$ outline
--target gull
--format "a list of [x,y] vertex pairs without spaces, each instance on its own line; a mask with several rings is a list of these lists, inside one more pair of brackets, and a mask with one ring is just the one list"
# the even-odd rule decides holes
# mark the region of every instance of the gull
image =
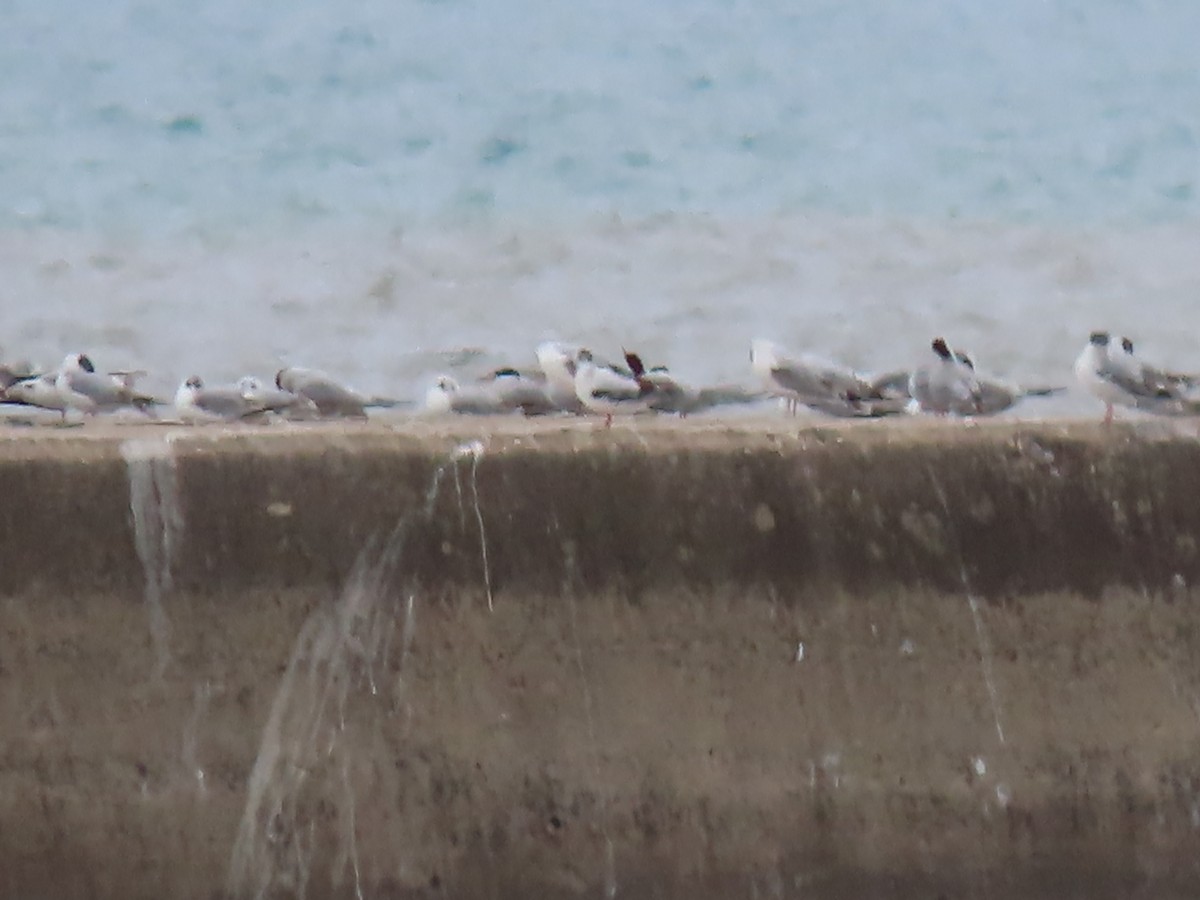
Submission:
[[4,391],[9,386],[20,381],[30,379],[39,374],[31,363],[25,360],[21,360],[16,362],[4,364],[0,362],[0,392]]
[[761,339],[751,341],[751,365],[769,394],[783,398],[790,410],[794,411],[799,404],[833,414],[856,415],[859,408],[866,408],[864,403],[892,399],[873,381],[840,364],[811,354],[789,355],[773,342]]
[[574,378],[575,393],[580,403],[589,411],[605,414],[605,428],[611,427],[613,414],[637,413],[648,410],[651,396],[654,390],[653,384],[643,376],[625,373],[611,366],[597,364],[590,350],[581,348],[576,359],[576,370]]
[[472,390],[464,390],[457,380],[448,375],[439,375],[425,396],[425,407],[427,412],[435,414],[455,413],[469,415],[482,415],[499,414],[509,412],[492,393],[477,387]]
[[[915,411],[931,411],[945,415],[962,416],[984,416],[997,414],[1010,408],[1023,399],[1034,397],[1049,397],[1066,391],[1065,387],[1050,387],[1042,386],[1030,387],[1013,384],[1004,380],[980,374],[976,369],[971,358],[963,352],[953,351],[954,359],[974,376],[976,390],[972,393],[949,397],[940,407],[935,404],[933,409],[928,409],[914,400]],[[905,396],[912,376],[905,373],[897,373],[886,378],[895,379],[904,378]]]
[[1075,376],[1085,388],[1104,403],[1106,408],[1104,424],[1112,423],[1115,404],[1136,405],[1140,393],[1144,393],[1144,386],[1140,386],[1124,364],[1110,360],[1110,335],[1106,332],[1093,332],[1084,348],[1074,363]]
[[496,415],[524,411],[522,400],[530,404],[534,411],[528,414],[536,414],[546,405],[544,396],[539,399],[531,395],[523,398],[517,388],[511,396],[496,388],[495,381],[487,380],[463,385],[449,375],[439,375],[426,395],[424,408],[427,412],[437,414],[452,413],[466,415]]
[[294,367],[280,369],[276,374],[275,383],[277,388],[306,398],[314,404],[322,417],[343,417],[366,418],[366,406],[373,405],[384,405],[384,401],[374,404],[366,397],[338,383],[324,373],[316,370]]
[[255,404],[245,396],[239,387],[205,387],[201,378],[194,375],[184,381],[175,394],[174,403],[177,415],[182,421],[194,424],[218,422],[234,422],[265,411],[265,407]]
[[982,410],[981,388],[974,371],[974,366],[967,354],[953,352],[942,337],[937,337],[930,343],[936,359],[930,364],[920,367],[911,373],[909,381],[909,393],[916,411],[929,412],[939,415],[974,415]]
[[1089,340],[1075,362],[1074,367],[1077,378],[1086,389],[1104,403],[1106,408],[1104,424],[1112,424],[1115,404],[1165,415],[1180,415],[1193,414],[1200,410],[1196,402],[1183,396],[1181,387],[1164,376],[1167,374],[1139,362],[1123,348],[1114,355],[1109,332],[1097,331],[1090,335]]
[[1156,390],[1161,387],[1176,395],[1181,395],[1197,386],[1198,380],[1192,375],[1168,371],[1142,362],[1135,354],[1133,341],[1127,337],[1121,337],[1121,349],[1118,353],[1110,346],[1110,356],[1115,353],[1115,360],[1133,377],[1137,379],[1148,388]]
[[578,354],[583,348],[576,345],[557,341],[547,341],[538,345],[535,352],[539,366],[546,379],[546,392],[551,402],[558,408],[567,412],[583,412],[583,407],[575,392],[575,378]]
[[[563,410],[551,395],[547,378],[523,373],[513,368],[501,368],[491,373],[481,380],[481,386],[495,395],[501,404],[508,409],[518,409],[528,416],[543,415]],[[577,405],[577,398],[571,397]]]
[[762,392],[751,390],[739,385],[726,384],[697,389],[679,382],[664,365],[646,369],[638,353],[625,352],[625,358],[631,374],[652,387],[647,404],[649,409],[657,412],[677,414],[681,417],[722,406],[754,403],[764,398]]
[[276,388],[304,397],[315,406],[321,417],[348,417],[366,419],[366,408],[394,408],[411,406],[410,402],[387,397],[375,396],[368,397],[340,384],[323,372],[307,368],[289,367],[278,371],[275,378]]
[[955,404],[950,411],[953,415],[993,415],[1007,410],[1023,399],[1055,396],[1064,392],[1067,388],[1060,386],[1049,387],[1045,386],[1027,387],[1010,384],[1001,380],[977,376],[978,393],[972,402],[975,407],[973,411],[967,409],[967,404]]
[[535,353],[539,365],[552,388],[565,392],[569,390],[574,396],[574,379],[578,354],[583,348],[579,346],[558,341],[546,341],[537,346]]
[[311,419],[319,416],[319,412],[315,404],[304,396],[266,385],[255,376],[244,376],[237,381],[237,389],[246,400],[266,411],[273,412],[291,419]]
[[10,384],[0,392],[0,402],[22,405],[60,412],[65,423],[68,408],[67,401],[56,385],[56,373],[49,373],[22,379]]
[[528,416],[542,415],[558,411],[547,395],[544,383],[536,378],[509,368],[498,370],[472,384],[464,386],[448,375],[439,376],[426,395],[425,409],[433,413],[454,413],[472,415],[504,414],[519,411]]
[[157,402],[154,398],[133,390],[133,376],[141,373],[123,372],[104,374],[96,373],[93,363],[86,354],[69,354],[64,359],[55,376],[55,384],[68,409],[75,409],[89,415],[126,407],[134,407],[147,414]]
[[860,374],[841,364],[809,354],[789,355],[773,342],[757,339],[751,342],[751,364],[770,394],[784,398],[789,409],[793,411],[801,404],[818,411],[840,417],[879,417],[903,412],[908,401],[908,373],[890,373],[873,378]]

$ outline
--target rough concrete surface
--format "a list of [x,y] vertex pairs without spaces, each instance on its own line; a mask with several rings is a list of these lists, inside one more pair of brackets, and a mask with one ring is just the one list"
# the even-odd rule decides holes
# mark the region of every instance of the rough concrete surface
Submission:
[[1200,442],[1188,425],[873,423],[818,428],[774,421],[591,424],[502,421],[241,429],[97,427],[0,431],[0,895],[15,897],[463,897],[467,898],[1186,897],[1200,890],[1200,740]]

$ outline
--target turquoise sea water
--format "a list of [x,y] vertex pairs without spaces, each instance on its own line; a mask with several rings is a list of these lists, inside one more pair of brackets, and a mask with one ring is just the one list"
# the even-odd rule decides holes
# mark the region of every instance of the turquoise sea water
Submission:
[[1184,0],[1021,0],[995,5],[963,0],[800,2],[731,0],[553,3],[543,0],[411,2],[111,2],[4,2],[7,39],[0,43],[0,349],[53,364],[67,350],[87,349],[111,367],[144,366],[166,387],[195,371],[215,381],[289,361],[323,366],[370,390],[410,390],[475,347],[474,363],[529,360],[534,342],[550,335],[581,339],[611,353],[624,343],[697,378],[744,377],[747,341],[759,335],[880,369],[919,360],[932,333],[945,333],[993,369],[1016,376],[1065,379],[1076,349],[1094,326],[1132,333],[1146,352],[1177,366],[1200,365],[1190,337],[1200,325],[1200,64],[1200,5]]

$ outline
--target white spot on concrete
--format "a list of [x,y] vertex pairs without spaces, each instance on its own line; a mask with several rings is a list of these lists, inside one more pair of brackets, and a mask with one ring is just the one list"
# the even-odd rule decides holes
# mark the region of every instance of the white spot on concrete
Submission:
[[980,757],[975,757],[973,760],[973,767],[976,774],[981,777],[985,775],[987,771],[987,767],[985,761]]
[[451,454],[451,459],[455,461],[468,457],[478,459],[484,452],[484,445],[480,440],[476,440],[458,444],[453,450]]
[[794,660],[798,663],[804,661],[805,651],[805,646],[803,642],[798,642]]
[[915,652],[915,644],[911,639],[906,638],[901,642],[899,650],[901,654],[905,656],[912,656]]
[[776,525],[775,516],[769,506],[764,503],[760,503],[756,505],[753,514],[753,523],[756,529],[761,533],[768,533],[774,530]]
[[1007,808],[1011,800],[1011,794],[1007,784],[1001,783],[996,786],[995,792],[997,800],[1001,808]]
[[266,511],[268,515],[275,518],[283,518],[290,517],[293,513],[294,509],[291,503],[277,501],[267,504]]

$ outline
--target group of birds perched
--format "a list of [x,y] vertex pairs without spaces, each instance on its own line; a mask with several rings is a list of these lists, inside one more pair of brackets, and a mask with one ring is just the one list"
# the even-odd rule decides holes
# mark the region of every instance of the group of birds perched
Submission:
[[[776,397],[794,414],[800,406],[841,418],[873,418],[910,413],[972,418],[1004,412],[1025,398],[1054,396],[1066,390],[1065,386],[1019,386],[978,372],[971,357],[938,337],[930,342],[932,357],[914,369],[868,375],[816,355],[789,353],[772,341],[758,339],[751,341],[749,362],[760,383],[751,389],[736,383],[699,388],[680,382],[663,366],[647,368],[638,354],[624,351],[624,365],[601,361],[586,347],[552,341],[537,346],[538,371],[529,374],[507,367],[465,386],[448,376],[440,376],[426,397],[426,409],[436,412],[482,414],[520,410],[529,415],[563,412],[602,414],[608,426],[615,414],[647,412],[670,413],[682,416],[719,407],[752,403]],[[1119,351],[1110,354],[1108,333],[1094,332],[1074,368],[1081,384],[1106,404],[1106,422],[1111,422],[1114,403],[1164,415],[1200,415],[1200,398],[1190,398],[1187,392],[1200,386],[1200,378],[1159,369],[1136,358],[1132,341],[1122,337]]]
[[[340,418],[366,418],[368,408],[395,405],[385,398],[367,398],[316,371],[295,367],[278,370],[273,385],[266,385],[255,377],[245,377],[232,387],[206,388],[198,375],[187,378],[173,397],[174,419],[191,424],[259,419],[272,415],[295,419]],[[86,416],[132,408],[157,417],[157,407],[169,405],[137,389],[135,382],[141,372],[122,371],[98,372],[89,356],[77,353],[68,355],[53,372],[39,373],[26,364],[0,364],[0,403],[58,411],[65,423],[69,414],[76,411]]]
[[[599,414],[609,426],[614,415],[640,413],[692,414],[716,408],[779,399],[793,413],[800,407],[843,418],[875,418],[912,412],[961,417],[988,416],[1008,409],[1022,399],[1058,394],[1064,387],[1021,387],[978,373],[970,356],[937,337],[931,343],[931,357],[914,369],[872,376],[815,355],[790,353],[771,341],[751,341],[750,364],[760,383],[752,388],[733,383],[699,388],[678,381],[664,366],[646,367],[638,353],[623,351],[623,365],[601,360],[585,347],[552,340],[537,346],[538,370],[500,369],[465,384],[445,374],[437,378],[424,400],[425,412],[468,414]],[[366,418],[368,409],[412,405],[386,398],[364,396],[316,370],[292,367],[279,370],[270,385],[250,376],[229,387],[206,387],[198,376],[188,378],[173,396],[174,420],[189,423],[342,418]],[[0,402],[59,411],[64,422],[72,411],[88,416],[130,407],[154,416],[165,403],[135,388],[136,372],[99,372],[86,354],[69,354],[55,371],[37,374],[28,366],[0,364]],[[1200,415],[1200,397],[1190,396],[1200,379],[1150,366],[1136,358],[1130,339],[1112,340],[1107,332],[1095,332],[1074,365],[1080,383],[1106,404],[1105,422],[1111,421],[1115,404],[1164,415]]]

